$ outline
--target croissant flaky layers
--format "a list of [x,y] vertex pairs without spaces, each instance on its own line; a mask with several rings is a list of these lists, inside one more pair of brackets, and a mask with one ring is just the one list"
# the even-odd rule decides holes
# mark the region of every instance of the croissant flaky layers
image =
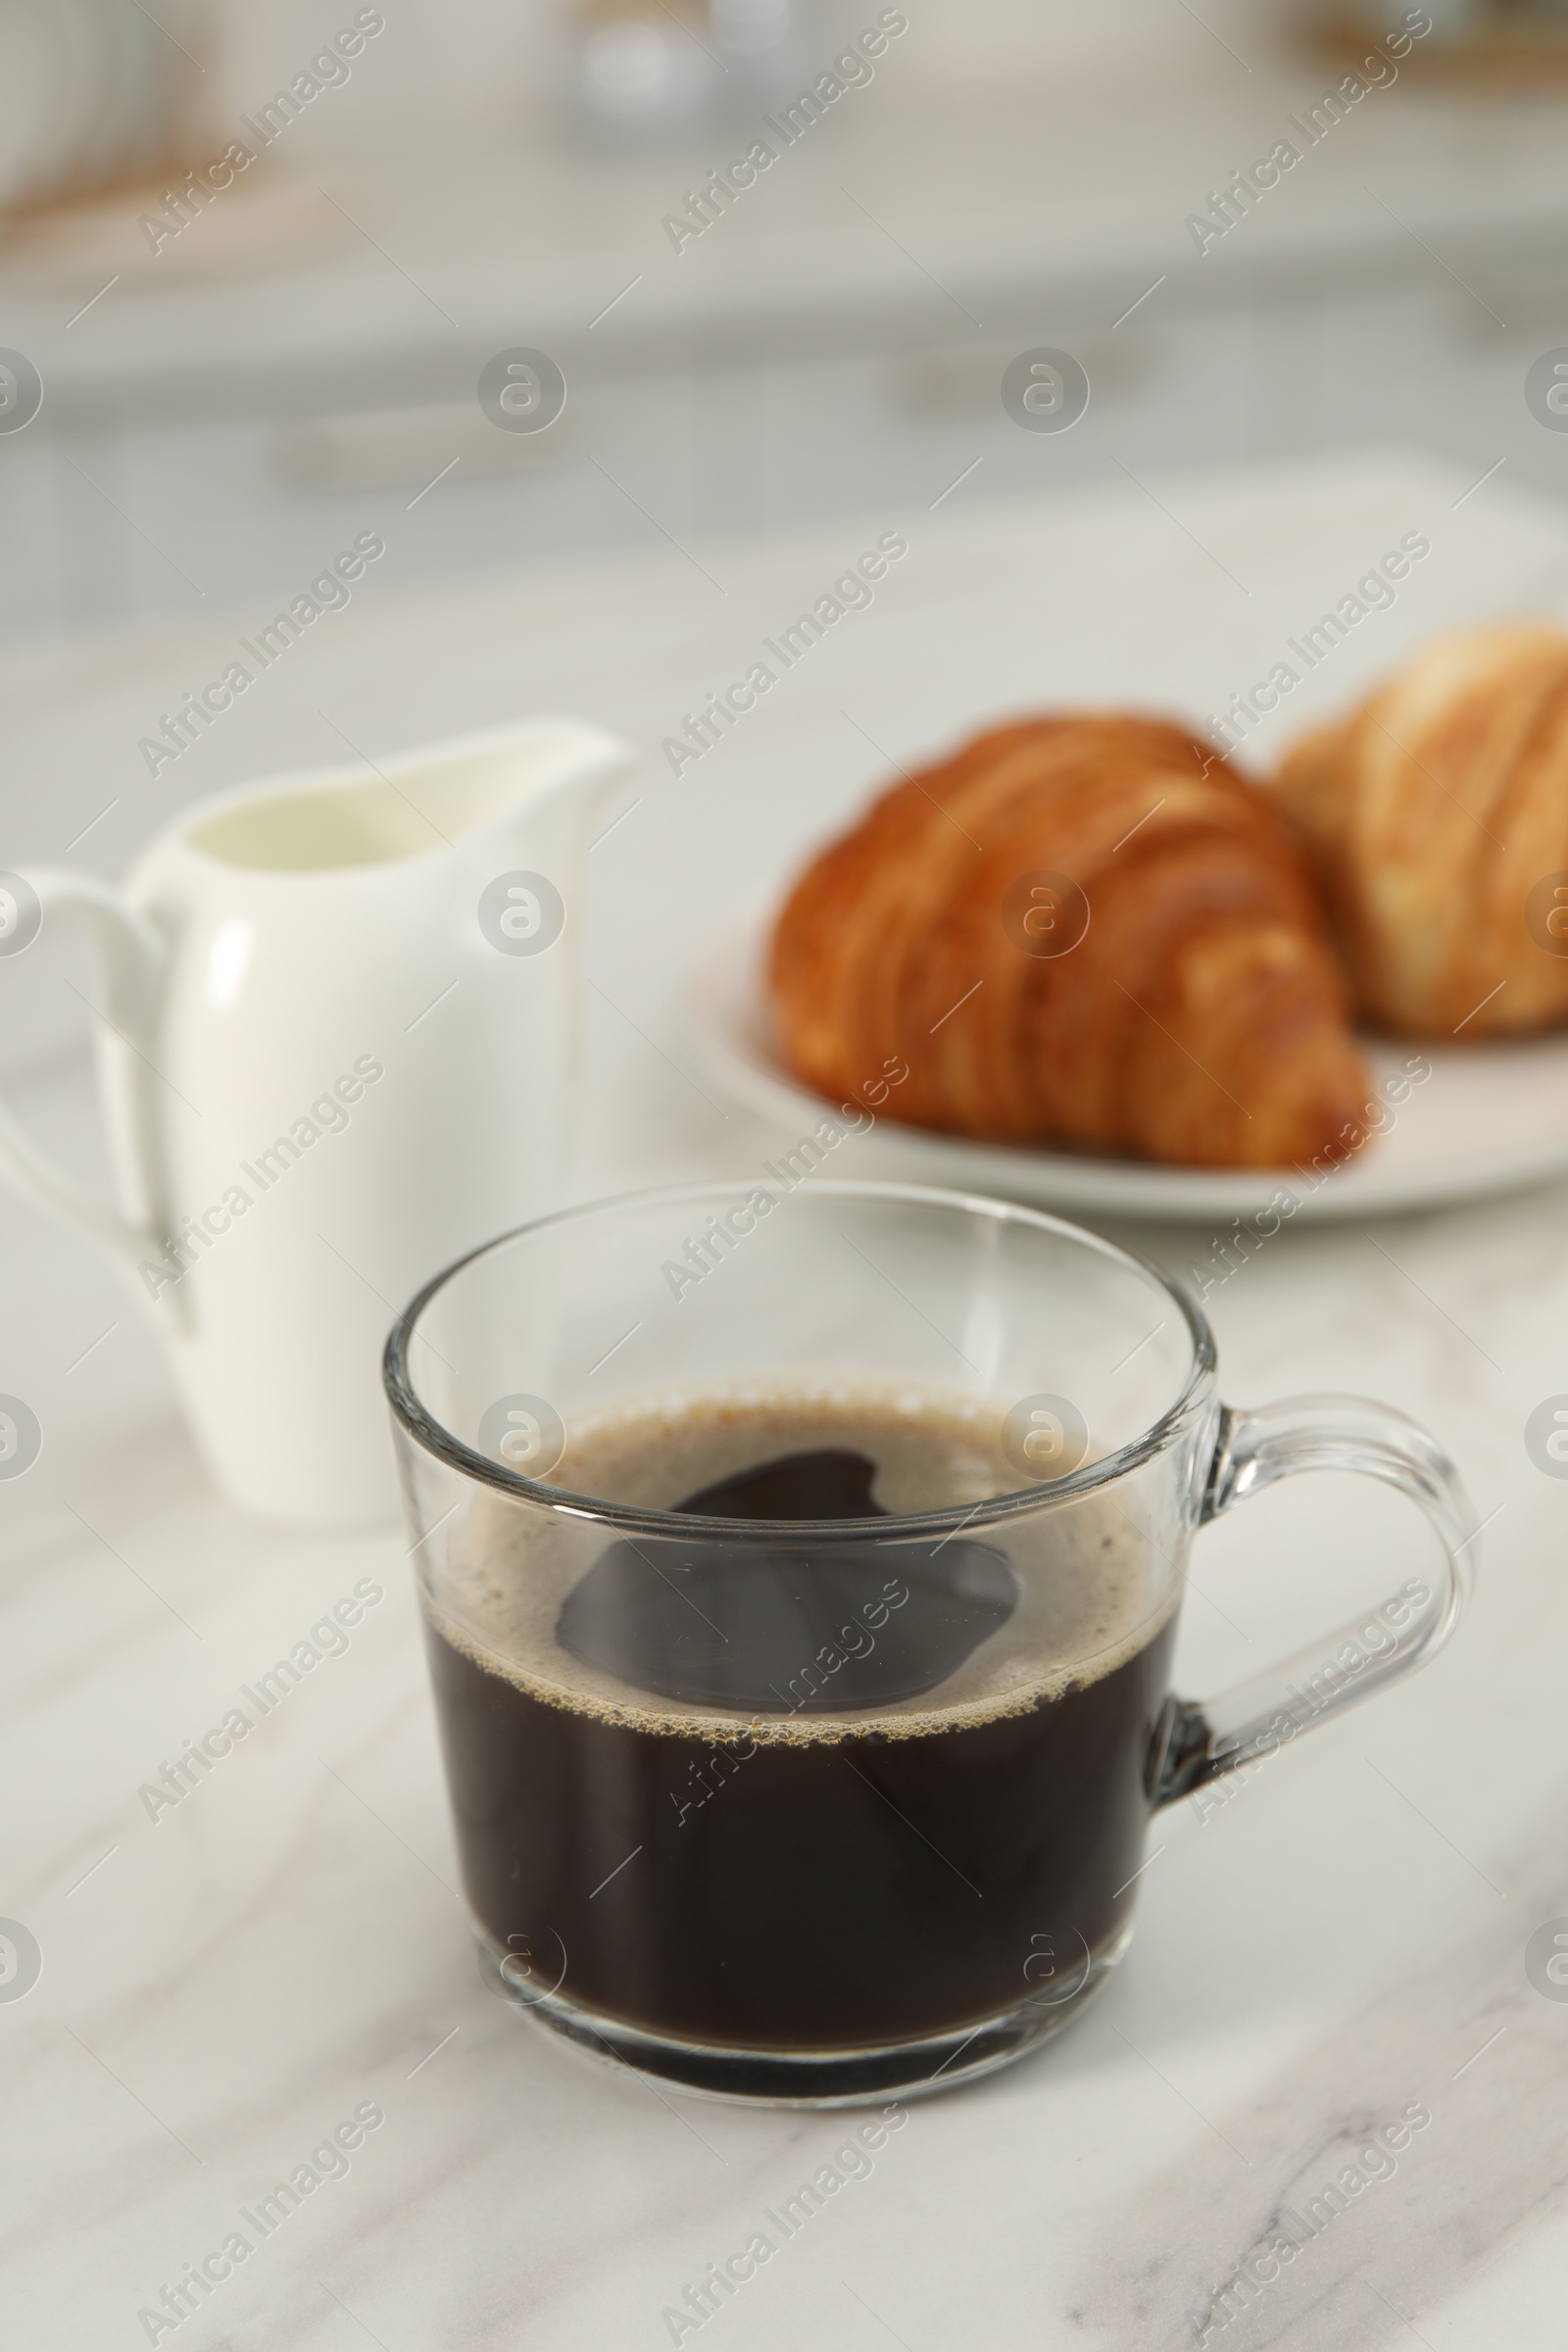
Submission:
[[1052,1140],[1191,1165],[1286,1165],[1345,1154],[1363,1140],[1369,1080],[1348,1025],[1348,998],[1305,862],[1270,802],[1176,726],[1133,716],[1083,714],[1024,722],[982,735],[946,763],[901,781],[802,874],[779,917],[771,950],[771,994],[784,1058],[805,1083],[837,1099],[896,1054],[908,1063],[900,1119],[969,1136],[1019,1142]]
[[1362,1010],[1379,1025],[1418,1037],[1467,1040],[1530,1032],[1568,1020],[1568,637],[1553,629],[1514,624],[1436,640],[1346,721],[1305,738],[1284,760],[1274,789],[1314,858]]

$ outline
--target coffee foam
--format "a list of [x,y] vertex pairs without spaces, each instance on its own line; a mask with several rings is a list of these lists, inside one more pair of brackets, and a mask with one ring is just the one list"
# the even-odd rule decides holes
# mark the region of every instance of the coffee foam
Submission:
[[[1020,1713],[1107,1675],[1152,1642],[1173,1614],[1179,1589],[1162,1556],[1106,1495],[1096,1494],[964,1531],[1006,1556],[1021,1592],[1013,1616],[933,1692],[853,1712],[757,1716],[655,1696],[564,1650],[554,1637],[564,1595],[616,1535],[612,1528],[477,1488],[438,1562],[420,1565],[424,1602],[436,1631],[462,1653],[543,1703],[652,1733],[734,1742],[816,1744],[876,1731],[889,1738],[920,1737]],[[570,1492],[654,1511],[760,1462],[823,1447],[853,1448],[876,1460],[873,1499],[898,1516],[953,1508],[1018,1492],[1019,1479],[1002,1447],[1004,1405],[924,1386],[798,1380],[726,1384],[652,1393],[568,1420],[564,1454],[547,1482]],[[896,1537],[897,1519],[868,1522],[866,1531]],[[681,1523],[695,1535],[705,1522],[692,1516]]]

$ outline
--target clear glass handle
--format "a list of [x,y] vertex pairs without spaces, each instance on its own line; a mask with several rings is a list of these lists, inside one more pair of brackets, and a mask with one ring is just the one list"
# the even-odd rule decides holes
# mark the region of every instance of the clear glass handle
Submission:
[[1406,1579],[1396,1592],[1268,1671],[1200,1703],[1169,1699],[1155,1735],[1151,1785],[1156,1807],[1230,1770],[1275,1751],[1302,1731],[1392,1683],[1434,1655],[1451,1632],[1468,1593],[1474,1539],[1462,1485],[1452,1461],[1429,1434],[1398,1411],[1363,1398],[1331,1395],[1285,1399],[1251,1413],[1223,1408],[1200,1520],[1203,1525],[1280,1479],[1310,1470],[1356,1471],[1393,1486],[1424,1508],[1438,1536],[1442,1556],[1428,1575]]

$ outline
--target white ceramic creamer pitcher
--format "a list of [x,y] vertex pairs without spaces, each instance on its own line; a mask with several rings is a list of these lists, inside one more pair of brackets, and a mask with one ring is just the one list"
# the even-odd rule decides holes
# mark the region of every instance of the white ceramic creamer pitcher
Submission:
[[140,858],[122,893],[76,875],[34,869],[19,879],[36,898],[10,915],[25,927],[73,911],[97,931],[106,964],[96,1051],[120,1200],[118,1208],[52,1165],[0,1108],[0,1175],[108,1250],[165,1333],[186,1411],[215,1481],[245,1511],[285,1524],[347,1525],[390,1518],[396,1494],[378,1360],[388,1328],[419,1284],[457,1255],[552,1204],[562,1179],[575,1006],[570,973],[586,818],[606,783],[633,764],[629,746],[576,720],[547,719],[496,730],[367,766],[277,778],[214,797],[188,811]]

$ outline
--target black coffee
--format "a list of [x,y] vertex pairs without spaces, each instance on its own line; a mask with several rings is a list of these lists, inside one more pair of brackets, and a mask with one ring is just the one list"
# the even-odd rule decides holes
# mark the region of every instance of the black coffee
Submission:
[[[431,1611],[430,1653],[468,1897],[496,1943],[524,1956],[527,1980],[626,2024],[709,2044],[819,2051],[941,2034],[1069,1984],[1120,1932],[1148,1823],[1145,1764],[1167,1686],[1170,1611],[1140,1543],[1110,1506],[1096,1500],[970,1537],[911,1544],[887,1514],[971,1502],[1018,1484],[976,1407],[873,1394],[652,1407],[575,1432],[557,1478],[576,1490],[690,1514],[691,1535],[612,1540],[575,1522],[551,1529],[499,1504],[474,1528],[459,1624],[448,1607]],[[703,1521],[865,1519],[866,1539],[812,1544],[808,1533],[710,1536]]]

